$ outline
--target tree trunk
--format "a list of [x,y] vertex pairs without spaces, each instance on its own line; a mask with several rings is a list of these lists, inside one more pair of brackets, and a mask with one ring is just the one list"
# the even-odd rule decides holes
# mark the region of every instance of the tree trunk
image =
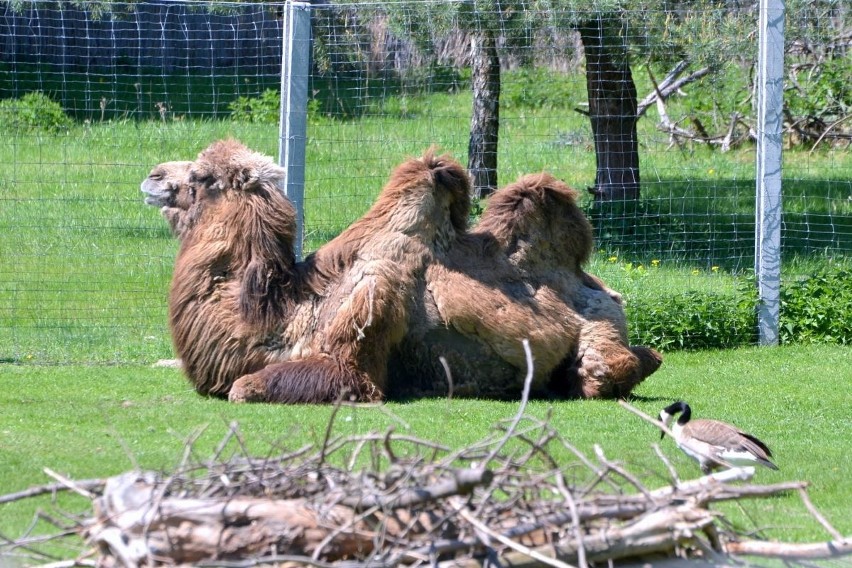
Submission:
[[473,197],[477,198],[487,196],[497,188],[497,161],[499,118],[500,63],[493,34],[488,30],[482,30],[473,34],[471,38],[473,105],[468,155],[468,167],[473,179]]
[[579,29],[585,53],[589,111],[595,146],[597,169],[595,187],[588,189],[594,195],[595,203],[621,201],[634,201],[639,198],[640,182],[637,129],[637,93],[630,69],[625,37],[626,27],[618,15],[603,13],[579,25]]

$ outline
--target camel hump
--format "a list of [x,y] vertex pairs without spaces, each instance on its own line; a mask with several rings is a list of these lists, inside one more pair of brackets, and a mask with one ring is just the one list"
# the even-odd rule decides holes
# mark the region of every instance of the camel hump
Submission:
[[447,188],[452,194],[466,195],[470,195],[470,178],[466,169],[451,156],[448,154],[438,154],[437,147],[433,146],[425,151],[423,156],[420,160],[432,173],[435,185]]
[[489,200],[488,205],[492,215],[499,218],[502,222],[510,222],[537,212],[544,213],[544,209],[550,205],[575,206],[579,194],[564,182],[546,171],[539,173],[522,175],[517,181],[495,192]]

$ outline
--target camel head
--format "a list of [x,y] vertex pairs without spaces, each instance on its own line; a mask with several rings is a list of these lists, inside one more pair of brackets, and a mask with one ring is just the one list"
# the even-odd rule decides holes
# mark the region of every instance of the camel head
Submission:
[[141,190],[145,195],[145,204],[160,208],[161,213],[168,222],[173,234],[179,238],[186,227],[186,213],[194,202],[195,198],[194,190],[189,182],[189,172],[193,163],[189,161],[173,161],[160,164],[155,167],[141,185]]
[[208,224],[220,215],[236,216],[238,224],[251,223],[254,217],[260,218],[264,227],[280,233],[295,233],[295,210],[283,193],[281,186],[285,171],[268,157],[250,150],[237,141],[228,139],[215,142],[201,152],[195,161],[176,161],[158,164],[141,184],[146,204],[159,207],[177,236],[183,240],[201,222]]

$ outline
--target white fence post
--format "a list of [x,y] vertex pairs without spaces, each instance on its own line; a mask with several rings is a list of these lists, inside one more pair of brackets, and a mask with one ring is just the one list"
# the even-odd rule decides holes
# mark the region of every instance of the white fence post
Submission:
[[294,247],[297,260],[301,260],[304,234],[304,193],[306,156],[308,84],[311,49],[310,3],[304,2],[291,2],[286,3],[284,16],[281,85],[281,105],[279,127],[279,164],[286,169],[285,182],[285,193],[292,202],[297,212],[297,232]]
[[784,39],[784,0],[760,0],[758,69],[757,76],[757,125],[755,263],[759,299],[758,310],[758,332],[760,345],[777,345],[779,337],[781,249],[781,193]]

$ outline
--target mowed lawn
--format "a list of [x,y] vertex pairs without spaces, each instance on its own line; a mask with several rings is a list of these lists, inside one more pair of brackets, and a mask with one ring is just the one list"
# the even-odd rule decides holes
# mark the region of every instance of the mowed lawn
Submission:
[[[3,387],[0,399],[0,495],[54,481],[43,472],[45,467],[73,479],[102,478],[135,468],[174,471],[191,439],[193,459],[210,457],[233,423],[237,423],[248,452],[258,456],[280,453],[324,440],[332,409],[327,406],[236,405],[196,396],[178,370],[137,366],[49,366],[2,364]],[[773,348],[749,348],[720,352],[667,352],[663,367],[637,390],[631,404],[654,416],[667,403],[680,398],[692,404],[694,415],[731,421],[768,442],[781,471],[758,470],[754,482],[765,484],[806,479],[813,502],[842,533],[852,535],[852,494],[848,465],[852,437],[852,349],[837,346],[794,346]],[[684,479],[700,476],[699,468],[649,424],[612,401],[532,401],[525,412],[540,419],[551,413],[551,423],[569,442],[592,457],[597,443],[609,459],[617,459],[651,488],[669,483],[667,470],[652,449],[657,442]],[[516,415],[518,403],[455,399],[433,399],[371,407],[343,407],[336,416],[333,432],[342,435],[393,430],[458,448],[487,437],[498,422]],[[827,539],[827,535],[810,516],[796,494],[784,497],[726,505],[721,511],[742,528],[775,539],[801,542]],[[42,496],[0,505],[0,534],[17,538],[31,523],[37,510],[57,508],[77,512],[90,510],[86,499],[61,493],[56,499]],[[571,467],[576,460],[565,452],[563,467]]]

